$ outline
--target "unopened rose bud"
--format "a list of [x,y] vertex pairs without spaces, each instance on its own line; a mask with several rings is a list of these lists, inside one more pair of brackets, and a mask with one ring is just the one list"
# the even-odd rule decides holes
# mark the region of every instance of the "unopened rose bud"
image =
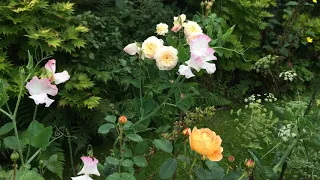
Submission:
[[200,4],[200,5],[203,9],[204,4],[203,0]]
[[190,136],[191,132],[190,128],[185,128],[182,133],[182,134],[186,136]]
[[127,123],[127,119],[126,116],[123,115],[119,117],[119,123],[122,124],[126,124]]
[[248,168],[252,168],[255,167],[255,162],[251,159],[249,159],[245,164]]
[[228,161],[230,162],[234,162],[235,161],[235,157],[230,155],[229,157],[228,155]]

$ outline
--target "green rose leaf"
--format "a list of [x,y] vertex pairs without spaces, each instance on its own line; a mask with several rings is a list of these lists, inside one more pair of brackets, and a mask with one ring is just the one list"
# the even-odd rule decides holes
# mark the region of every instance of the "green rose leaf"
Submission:
[[134,156],[133,159],[134,163],[139,167],[145,167],[149,164],[148,163],[145,157],[143,156]]
[[104,118],[107,122],[114,123],[115,123],[117,119],[116,116],[112,115],[108,115]]
[[119,165],[120,162],[119,159],[118,159],[114,157],[108,156],[106,159],[107,162],[113,165]]
[[133,141],[138,142],[142,142],[143,140],[143,139],[140,135],[136,134],[131,134],[127,136],[127,138]]
[[127,159],[123,161],[122,161],[121,165],[125,167],[132,167],[134,163],[134,162],[128,159]]
[[115,127],[115,125],[110,123],[106,124],[104,124],[99,127],[98,132],[98,133],[103,134],[108,134],[111,129]]
[[177,167],[177,161],[175,159],[171,158],[168,159],[162,164],[160,168],[159,175],[161,179],[167,179],[171,178],[175,171],[176,171]]
[[155,139],[153,142],[153,144],[157,147],[155,148],[160,149],[165,152],[171,153],[173,149],[173,147],[170,141],[166,139]]

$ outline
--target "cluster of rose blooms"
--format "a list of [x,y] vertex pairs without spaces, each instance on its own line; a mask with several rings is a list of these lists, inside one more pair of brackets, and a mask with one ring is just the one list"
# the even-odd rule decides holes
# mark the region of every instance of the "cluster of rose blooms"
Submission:
[[26,84],[26,88],[28,89],[30,95],[29,98],[33,99],[36,105],[43,104],[45,104],[45,107],[49,107],[54,101],[54,100],[49,98],[48,95],[54,96],[57,95],[58,91],[57,85],[61,83],[66,82],[70,77],[67,71],[64,71],[60,73],[56,73],[56,60],[52,59],[45,64],[45,76],[39,79],[36,75]]
[[[211,41],[210,37],[204,34],[200,26],[196,22],[192,21],[186,21],[186,16],[183,14],[174,18],[173,26],[171,30],[173,32],[177,32],[183,29],[187,43],[189,44],[190,50],[191,55],[189,60],[180,65],[178,71],[180,75],[184,75],[186,78],[190,78],[194,76],[192,69],[196,70],[198,72],[202,69],[206,70],[208,74],[212,74],[216,71],[216,67],[214,63],[209,63],[209,61],[216,60],[218,59],[214,56],[214,50],[210,48],[208,43]],[[131,55],[138,55],[142,59],[148,58],[156,61],[156,64],[159,70],[170,70],[174,68],[178,63],[178,50],[171,46],[165,46],[163,40],[158,38],[155,36],[151,36],[141,43],[137,43],[137,42],[127,45],[124,49],[125,52]],[[168,25],[164,23],[157,24],[156,30],[157,34],[163,36],[169,32]]]

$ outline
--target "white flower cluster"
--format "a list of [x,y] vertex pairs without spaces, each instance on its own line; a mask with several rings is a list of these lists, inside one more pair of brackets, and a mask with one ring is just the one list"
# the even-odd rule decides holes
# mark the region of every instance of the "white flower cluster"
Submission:
[[254,94],[249,97],[244,99],[245,104],[246,103],[250,103],[248,104],[253,103],[261,103],[261,98],[260,100],[261,96],[260,94],[255,94],[257,95]]
[[289,124],[282,126],[279,130],[278,136],[284,141],[286,142],[287,141],[292,138],[296,137],[298,135],[295,133],[294,126],[295,125]]
[[264,101],[267,102],[273,102],[277,101],[277,98],[271,93],[265,93],[264,96],[265,96]]
[[298,76],[297,75],[296,72],[292,71],[294,70],[288,70],[290,71],[282,72],[280,73],[279,78],[282,78],[286,81],[293,81],[294,77]]
[[260,72],[265,73],[263,72],[267,73],[267,71],[266,71],[271,65],[275,64],[275,60],[277,57],[278,56],[274,56],[268,55],[260,59],[253,65],[252,69],[256,71],[258,73]]

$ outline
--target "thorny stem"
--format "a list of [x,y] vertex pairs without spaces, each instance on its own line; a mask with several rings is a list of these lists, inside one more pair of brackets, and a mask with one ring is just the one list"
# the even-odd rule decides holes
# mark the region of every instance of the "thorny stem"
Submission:
[[119,136],[119,144],[120,148],[119,146],[120,154],[120,158],[119,169],[119,173],[121,173],[121,164],[123,160],[123,155],[122,157],[123,149],[123,132],[122,125],[119,124],[119,133],[120,131]]

